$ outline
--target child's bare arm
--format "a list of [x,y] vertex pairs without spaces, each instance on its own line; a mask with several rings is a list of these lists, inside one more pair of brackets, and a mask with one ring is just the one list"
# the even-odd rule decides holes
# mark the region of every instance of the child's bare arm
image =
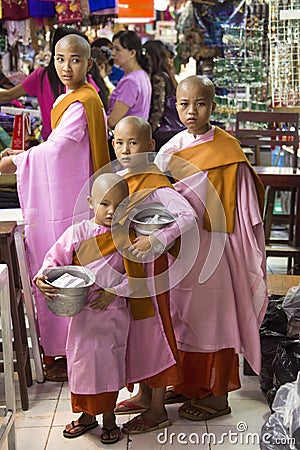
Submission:
[[113,292],[113,289],[107,290],[101,288],[97,291],[100,295],[89,303],[89,307],[92,309],[99,310],[106,310],[109,305],[117,296],[117,294]]

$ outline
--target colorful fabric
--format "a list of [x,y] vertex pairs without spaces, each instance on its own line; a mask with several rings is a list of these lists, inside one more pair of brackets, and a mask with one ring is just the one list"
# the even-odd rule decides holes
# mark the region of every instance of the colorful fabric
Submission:
[[28,0],[29,11],[30,17],[35,18],[40,18],[51,17],[55,16],[55,8],[54,3],[53,1],[35,0]]
[[58,25],[59,24],[70,24],[78,22],[82,22],[82,17],[80,0],[63,0],[65,1],[55,3],[55,7],[57,18]]
[[8,20],[21,21],[29,18],[30,17],[28,8],[28,4],[27,0],[20,1],[18,0],[2,0],[2,20]]
[[89,0],[89,7],[91,12],[93,12],[110,8],[115,8],[116,4],[115,0]]

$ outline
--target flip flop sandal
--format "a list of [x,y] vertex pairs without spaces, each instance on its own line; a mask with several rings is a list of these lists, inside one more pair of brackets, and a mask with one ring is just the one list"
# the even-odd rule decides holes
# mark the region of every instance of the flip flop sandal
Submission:
[[[210,420],[214,418],[229,414],[231,413],[231,408],[228,406],[221,410],[217,410],[213,408],[203,405],[197,404],[192,401],[187,402],[179,408],[178,412],[180,416],[188,419],[194,421],[205,421]],[[194,412],[196,412],[199,414],[194,414],[185,410],[186,407],[190,408],[190,407],[194,408]]]
[[[63,436],[66,438],[75,438],[80,436],[84,434],[88,431],[98,426],[98,422],[96,421],[89,424],[83,424],[79,423],[76,425],[74,421],[71,421],[72,428],[69,430],[68,431],[66,430],[63,431]],[[75,428],[79,428],[81,429],[77,432],[72,432],[71,434],[70,430],[74,430]]]
[[167,404],[183,403],[189,400],[188,398],[181,394],[179,394],[175,392],[172,390],[167,390],[165,394],[164,403]]
[[[140,434],[149,432],[164,428],[165,428],[171,425],[173,423],[168,419],[167,419],[161,422],[156,422],[152,420],[148,420],[144,419],[139,416],[137,416],[125,424],[123,426],[122,430],[124,434]],[[126,425],[132,425],[130,424],[136,425],[134,424],[140,425],[143,427],[145,427],[140,430],[130,430],[132,429],[126,427]]]
[[[100,438],[101,442],[104,444],[113,444],[119,441],[121,433],[120,428],[117,426],[114,427],[109,429],[105,427],[102,427],[102,432]],[[118,430],[118,434],[116,437],[112,438],[110,437],[110,433],[111,433],[116,430]],[[108,435],[108,439],[104,438],[104,436],[103,432],[104,432]]]
[[137,404],[133,403],[129,400],[125,400],[120,402],[115,406],[114,413],[119,415],[126,414],[132,414],[145,412],[147,409]]

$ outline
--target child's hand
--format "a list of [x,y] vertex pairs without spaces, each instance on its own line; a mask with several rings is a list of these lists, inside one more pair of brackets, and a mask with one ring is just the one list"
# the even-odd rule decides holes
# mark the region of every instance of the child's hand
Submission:
[[107,291],[101,288],[97,291],[99,293],[99,297],[98,297],[90,302],[89,305],[90,308],[96,310],[106,310],[109,305],[117,296],[117,295],[112,292]]
[[136,258],[141,259],[145,258],[150,251],[156,252],[156,248],[154,248],[158,245],[162,246],[161,245],[157,238],[153,235],[149,235],[151,236],[139,236],[134,240],[132,244],[128,249]]
[[52,300],[56,297],[59,291],[59,289],[46,283],[47,277],[43,275],[42,276],[38,276],[35,280],[35,283],[38,288],[41,292],[47,299],[51,301]]
[[139,237],[135,238],[132,244],[128,249],[128,250],[132,252],[134,256],[135,256],[139,259],[142,259],[151,248],[151,243],[150,236],[137,236]]
[[5,156],[9,156],[16,155],[20,153],[22,153],[25,151],[23,150],[14,150],[10,148],[6,148],[1,152],[3,153],[1,153],[3,157]]

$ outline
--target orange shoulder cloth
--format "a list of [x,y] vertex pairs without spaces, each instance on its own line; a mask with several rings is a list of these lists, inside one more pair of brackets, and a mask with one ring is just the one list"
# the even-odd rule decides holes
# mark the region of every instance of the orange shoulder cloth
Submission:
[[134,232],[130,230],[128,235],[128,228],[119,226],[113,232],[109,231],[86,240],[82,242],[73,257],[73,264],[78,265],[86,265],[91,263],[108,255],[119,251],[123,256],[124,265],[128,278],[129,284],[132,290],[132,294],[129,300],[130,307],[133,315],[134,320],[139,320],[154,316],[155,312],[146,283],[146,276],[143,265],[139,260],[135,260],[133,255],[129,254],[126,250],[130,245],[135,236]]
[[237,171],[239,162],[247,164],[253,177],[255,183],[261,214],[263,213],[264,199],[264,186],[251,165],[242,150],[238,140],[216,126],[213,141],[202,143],[174,153],[171,158],[169,167],[172,175],[175,179],[180,180],[192,175],[200,171],[207,171],[209,181],[206,194],[206,208],[203,226],[205,230],[230,233],[234,232],[234,226],[237,192]]
[[103,106],[100,98],[94,87],[88,83],[84,83],[82,86],[66,95],[51,111],[51,123],[52,129],[56,128],[59,124],[64,113],[71,104],[78,101],[83,105],[86,113],[88,126],[89,135],[93,169],[94,173],[110,161],[108,147],[106,126],[103,111]]
[[136,207],[141,203],[155,190],[161,188],[168,187],[174,189],[171,183],[168,179],[159,169],[155,164],[147,164],[144,170],[142,169],[137,172],[133,171],[128,173],[124,176],[128,184],[130,197],[130,203],[127,212],[131,211],[132,209]]

